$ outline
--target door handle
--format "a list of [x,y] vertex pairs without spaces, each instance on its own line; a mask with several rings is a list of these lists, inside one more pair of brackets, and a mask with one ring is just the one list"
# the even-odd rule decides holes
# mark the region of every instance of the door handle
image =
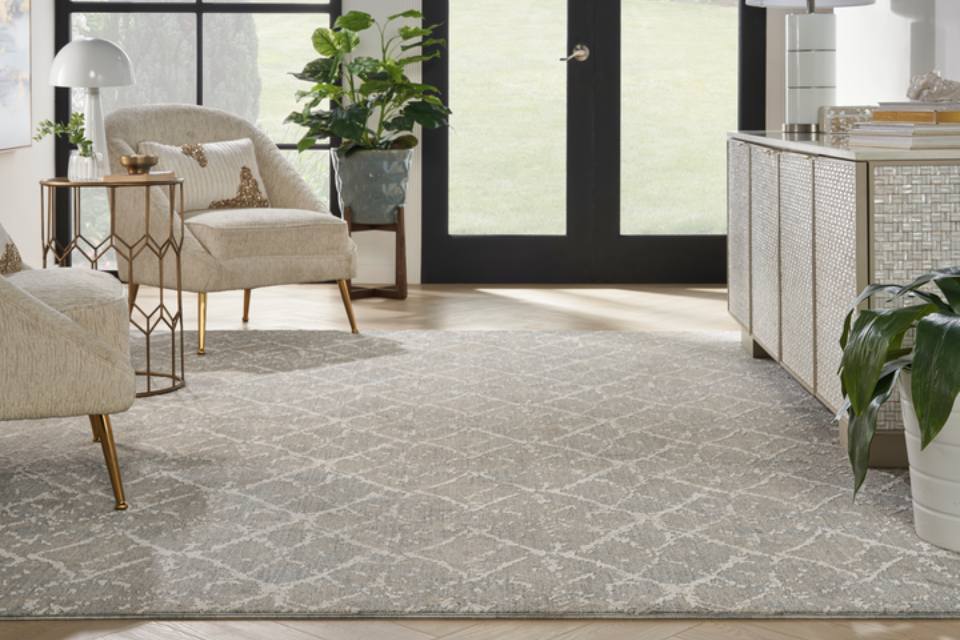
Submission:
[[568,57],[560,58],[560,62],[569,62],[573,61],[582,62],[586,61],[590,55],[590,48],[583,44],[577,44],[573,49],[572,53]]

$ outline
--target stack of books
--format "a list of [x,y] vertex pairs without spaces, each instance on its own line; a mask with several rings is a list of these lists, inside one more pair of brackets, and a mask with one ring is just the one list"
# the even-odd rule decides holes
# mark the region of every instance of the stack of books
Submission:
[[850,132],[849,138],[851,146],[909,149],[960,149],[960,103],[935,103],[904,102],[900,103],[882,103],[873,112],[872,122],[857,123]]

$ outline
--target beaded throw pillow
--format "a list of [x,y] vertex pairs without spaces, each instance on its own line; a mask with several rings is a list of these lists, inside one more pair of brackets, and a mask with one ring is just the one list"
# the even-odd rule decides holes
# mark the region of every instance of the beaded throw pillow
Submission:
[[158,156],[157,171],[172,170],[179,179],[184,178],[184,207],[187,211],[217,209],[270,207],[270,203],[258,169],[254,144],[249,138],[208,143],[194,143],[175,146],[146,141],[139,144],[139,153]]
[[15,244],[2,226],[0,226],[0,275],[4,276],[22,271],[23,266],[21,256]]

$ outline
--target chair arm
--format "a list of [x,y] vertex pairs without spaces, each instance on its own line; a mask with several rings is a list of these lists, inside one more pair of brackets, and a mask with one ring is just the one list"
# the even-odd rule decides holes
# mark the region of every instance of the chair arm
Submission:
[[259,131],[255,143],[257,150],[259,170],[264,181],[268,197],[272,207],[308,210],[327,213],[329,209],[319,198],[316,192],[301,176],[297,170],[283,155],[273,142]]
[[132,404],[135,392],[135,377],[128,355],[118,351],[59,312],[0,277],[0,419],[14,419],[122,412]]

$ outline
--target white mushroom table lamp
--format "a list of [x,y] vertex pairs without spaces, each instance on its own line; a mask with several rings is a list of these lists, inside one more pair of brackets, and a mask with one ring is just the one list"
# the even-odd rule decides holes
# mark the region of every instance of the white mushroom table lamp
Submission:
[[99,154],[102,176],[109,165],[100,88],[132,85],[134,81],[131,61],[125,52],[117,45],[110,41],[97,38],[78,37],[59,50],[51,66],[50,84],[58,87],[85,88],[85,108],[84,112],[86,137],[92,141],[94,154]]

